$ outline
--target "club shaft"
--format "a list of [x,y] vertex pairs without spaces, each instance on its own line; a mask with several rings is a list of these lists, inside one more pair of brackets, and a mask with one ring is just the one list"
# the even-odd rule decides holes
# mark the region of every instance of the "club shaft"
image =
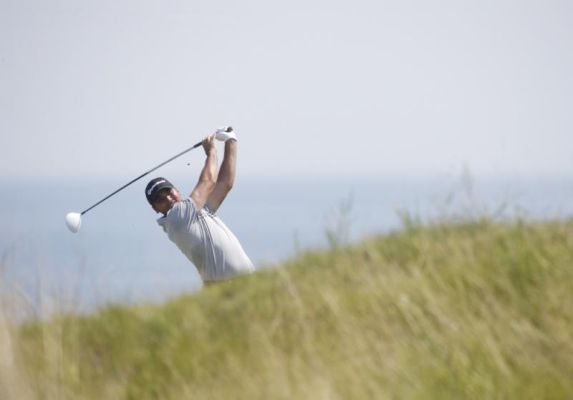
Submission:
[[154,167],[148,171],[137,177],[121,187],[102,199],[90,207],[80,213],[83,215],[95,207],[114,195],[127,187],[145,176],[177,158],[194,149],[202,145],[202,142],[198,142],[198,143],[174,156],[158,165]]

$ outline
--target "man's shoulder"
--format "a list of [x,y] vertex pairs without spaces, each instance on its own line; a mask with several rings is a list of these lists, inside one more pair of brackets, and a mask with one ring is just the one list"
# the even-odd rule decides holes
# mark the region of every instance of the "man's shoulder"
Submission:
[[165,217],[167,219],[179,219],[191,217],[197,213],[197,208],[195,204],[191,198],[186,198],[181,200],[174,204],[172,208],[168,211]]

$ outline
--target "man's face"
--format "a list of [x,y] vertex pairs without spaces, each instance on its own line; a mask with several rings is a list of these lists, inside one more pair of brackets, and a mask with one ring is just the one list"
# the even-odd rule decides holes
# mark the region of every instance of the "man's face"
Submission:
[[156,197],[156,200],[153,202],[152,207],[156,212],[165,214],[172,208],[175,203],[181,201],[181,196],[178,190],[173,188],[167,188],[160,190]]

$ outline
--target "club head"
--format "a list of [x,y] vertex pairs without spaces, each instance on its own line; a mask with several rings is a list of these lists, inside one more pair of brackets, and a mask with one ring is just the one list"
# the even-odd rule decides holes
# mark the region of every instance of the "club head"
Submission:
[[71,212],[66,215],[65,219],[66,225],[71,232],[76,233],[78,232],[81,226],[81,213]]

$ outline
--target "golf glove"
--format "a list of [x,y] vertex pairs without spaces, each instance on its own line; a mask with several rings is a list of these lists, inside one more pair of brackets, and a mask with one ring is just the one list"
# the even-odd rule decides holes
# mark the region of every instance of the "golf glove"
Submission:
[[234,131],[231,127],[222,127],[218,129],[217,128],[215,138],[220,141],[226,142],[227,140],[232,139],[237,140],[237,137]]

